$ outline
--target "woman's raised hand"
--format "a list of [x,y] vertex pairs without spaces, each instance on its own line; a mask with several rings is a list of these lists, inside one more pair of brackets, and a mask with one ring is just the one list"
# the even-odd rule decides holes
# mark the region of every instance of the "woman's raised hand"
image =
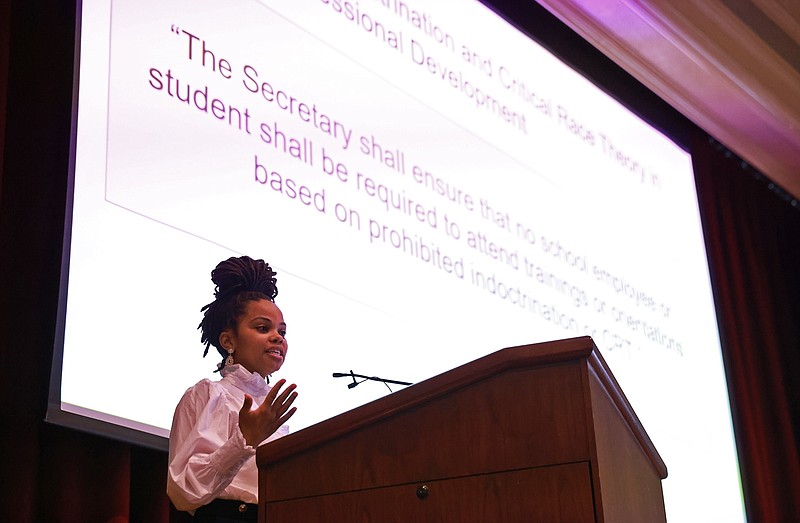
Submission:
[[252,447],[256,447],[271,435],[295,413],[296,409],[292,404],[297,396],[296,385],[292,384],[280,392],[287,380],[281,379],[273,386],[262,404],[257,408],[251,410],[253,399],[250,395],[245,394],[244,402],[239,414],[239,425],[247,443]]

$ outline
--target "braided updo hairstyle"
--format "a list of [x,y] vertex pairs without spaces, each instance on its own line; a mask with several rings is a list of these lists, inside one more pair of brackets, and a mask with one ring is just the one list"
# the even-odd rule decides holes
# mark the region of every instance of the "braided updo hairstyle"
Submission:
[[274,270],[262,259],[255,260],[247,256],[233,257],[219,263],[211,273],[211,278],[215,286],[215,300],[202,308],[203,318],[198,327],[201,332],[201,343],[205,344],[204,358],[212,344],[224,359],[229,355],[220,343],[219,338],[223,331],[236,328],[237,320],[244,314],[247,302],[265,299],[273,302],[278,293]]

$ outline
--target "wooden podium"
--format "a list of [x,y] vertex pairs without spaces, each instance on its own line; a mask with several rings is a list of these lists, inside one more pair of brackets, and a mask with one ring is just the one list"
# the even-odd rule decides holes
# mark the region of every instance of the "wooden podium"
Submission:
[[520,522],[666,522],[661,482],[667,473],[664,464],[590,337],[584,337],[504,349],[260,447],[256,453],[259,470],[259,521],[272,523],[293,522]]

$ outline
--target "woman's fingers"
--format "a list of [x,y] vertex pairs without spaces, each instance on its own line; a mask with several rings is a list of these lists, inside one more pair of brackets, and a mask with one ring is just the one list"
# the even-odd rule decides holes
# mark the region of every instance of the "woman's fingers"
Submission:
[[293,416],[296,411],[296,407],[291,407],[288,411],[281,416],[278,421],[278,426],[282,426],[287,420]]
[[240,416],[244,413],[248,413],[250,410],[253,403],[253,397],[245,393],[244,400],[241,410],[240,408]]
[[296,384],[291,384],[282,391],[281,390],[286,381],[282,379],[272,388],[261,405],[257,409],[252,409],[253,397],[245,393],[243,404],[239,414],[239,425],[248,443],[255,447],[261,442],[270,436],[296,412],[296,407],[291,406],[297,397]]
[[275,409],[279,416],[286,412],[297,397],[296,384],[292,384],[287,387],[281,393],[281,389],[286,381],[281,378],[270,391],[262,404],[258,410],[271,410]]

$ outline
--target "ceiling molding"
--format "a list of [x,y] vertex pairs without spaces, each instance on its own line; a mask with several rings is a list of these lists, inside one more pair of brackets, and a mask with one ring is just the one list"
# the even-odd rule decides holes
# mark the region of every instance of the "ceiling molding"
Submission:
[[[542,5],[594,46],[681,113],[760,171],[796,198],[800,199],[800,30],[800,4],[795,0],[705,0],[673,2],[654,0],[537,0]],[[744,14],[753,14],[745,21]]]
[[769,0],[752,0],[752,4],[769,18],[775,24],[783,30],[796,44],[800,45],[800,9],[796,0],[785,0],[781,1]]

